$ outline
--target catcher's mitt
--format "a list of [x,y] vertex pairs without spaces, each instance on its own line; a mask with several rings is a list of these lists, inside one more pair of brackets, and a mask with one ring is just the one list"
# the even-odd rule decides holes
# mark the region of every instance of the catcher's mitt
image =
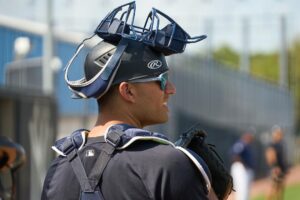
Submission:
[[219,200],[227,199],[229,195],[233,189],[233,180],[231,176],[225,167],[223,161],[217,153],[214,147],[214,145],[208,144],[205,141],[206,137],[206,133],[204,131],[197,129],[193,128],[188,131],[182,134],[177,142],[175,142],[175,145],[190,149],[199,155],[206,163],[211,173],[212,179],[212,187],[217,196]]

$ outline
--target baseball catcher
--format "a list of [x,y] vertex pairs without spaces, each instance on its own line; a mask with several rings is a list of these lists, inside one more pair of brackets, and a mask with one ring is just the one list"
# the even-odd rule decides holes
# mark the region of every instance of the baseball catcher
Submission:
[[[85,58],[84,69],[84,77],[78,80],[70,80],[69,73],[76,57],[84,45],[84,41],[80,46],[67,65],[65,71],[65,79],[74,97],[81,99],[92,98],[97,100],[99,111],[97,120],[95,125],[91,130],[81,129],[75,131],[69,136],[56,141],[52,148],[60,155],[52,162],[45,179],[42,195],[43,200],[79,199],[86,200],[176,200],[202,200],[209,199],[209,195],[215,190],[220,199],[225,199],[230,190],[230,180],[217,164],[222,163],[215,161],[215,169],[209,162],[213,153],[210,152],[211,148],[203,143],[204,139],[195,134],[188,142],[184,140],[177,147],[163,134],[149,131],[143,128],[147,126],[167,122],[169,109],[168,102],[169,98],[177,92],[175,86],[168,77],[169,68],[165,57],[184,52],[186,44],[198,42],[206,38],[205,34],[193,38],[185,31],[170,17],[157,9],[153,8],[145,20],[145,24],[142,28],[134,24],[134,18],[136,9],[135,2],[131,2],[116,8],[106,16],[95,30],[95,34],[104,40],[94,46]],[[221,187],[216,187],[215,177],[220,180],[219,185],[226,184]],[[162,21],[167,21],[167,24],[162,26]]]

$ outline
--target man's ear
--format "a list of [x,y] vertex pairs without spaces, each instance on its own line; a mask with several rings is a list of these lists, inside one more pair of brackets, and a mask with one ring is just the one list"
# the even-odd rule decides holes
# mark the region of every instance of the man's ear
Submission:
[[119,91],[120,95],[124,100],[134,103],[135,101],[136,95],[136,91],[133,85],[129,83],[125,82],[121,82],[123,83],[120,83],[119,87]]

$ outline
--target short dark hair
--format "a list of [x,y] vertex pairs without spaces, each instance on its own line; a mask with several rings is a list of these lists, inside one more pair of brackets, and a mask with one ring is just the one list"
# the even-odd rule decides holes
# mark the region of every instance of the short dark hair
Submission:
[[107,93],[100,98],[97,99],[98,110],[99,114],[101,110],[101,106],[105,106],[107,103],[107,102],[111,101],[112,97],[115,95],[116,95],[118,89],[120,84],[115,84],[117,85],[113,85],[107,92]]

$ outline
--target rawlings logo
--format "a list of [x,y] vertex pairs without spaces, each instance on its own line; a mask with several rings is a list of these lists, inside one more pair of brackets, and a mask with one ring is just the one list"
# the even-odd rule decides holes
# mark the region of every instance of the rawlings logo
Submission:
[[160,60],[154,60],[150,61],[147,65],[147,67],[150,69],[156,69],[160,68],[163,64],[162,63]]

